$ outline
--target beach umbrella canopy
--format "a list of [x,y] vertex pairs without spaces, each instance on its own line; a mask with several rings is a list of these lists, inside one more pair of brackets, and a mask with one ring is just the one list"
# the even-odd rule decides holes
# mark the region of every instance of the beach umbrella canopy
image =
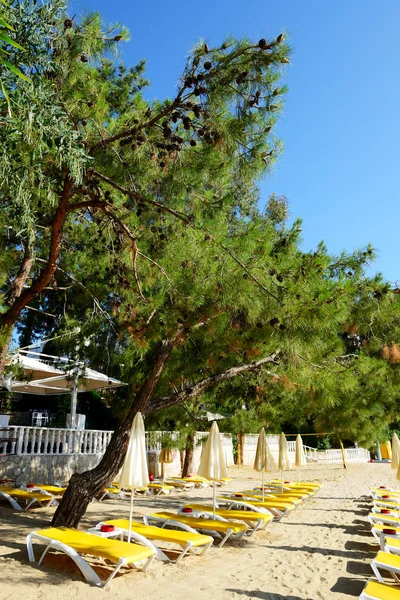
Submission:
[[307,465],[307,462],[306,457],[304,451],[303,442],[301,437],[299,433],[296,438],[295,451],[295,465],[298,469],[298,480],[300,484],[300,468]]
[[[145,486],[149,484],[147,457],[145,441],[145,430],[143,418],[139,411],[135,417],[132,426],[129,440],[128,447],[123,466],[119,474],[118,479],[119,486],[126,489],[133,490],[139,487]],[[128,542],[130,542],[133,507],[133,492],[131,495]]]
[[164,481],[164,464],[169,464],[173,462],[172,450],[169,448],[163,448],[160,453],[158,460],[158,462],[163,466],[161,467],[162,473],[162,478]]
[[158,460],[159,463],[164,464],[168,464],[173,462],[172,452],[170,448],[163,448],[160,453]]
[[254,469],[262,474],[262,497],[264,502],[264,472],[276,470],[276,464],[268,444],[267,439],[264,428],[262,428],[259,435],[257,445],[254,463]]
[[[198,475],[211,480],[215,482],[227,477],[227,472],[219,429],[217,423],[214,421],[211,428],[206,442],[203,449],[200,465],[198,471]],[[216,486],[214,482],[213,489],[213,508],[214,516],[215,518],[216,496]]]
[[287,440],[284,434],[285,433],[281,433],[279,440],[279,454],[278,467],[280,471],[289,470],[291,467],[289,453]]
[[394,433],[392,439],[392,453],[391,468],[397,470],[399,466],[400,458],[400,442],[398,437],[396,433]]

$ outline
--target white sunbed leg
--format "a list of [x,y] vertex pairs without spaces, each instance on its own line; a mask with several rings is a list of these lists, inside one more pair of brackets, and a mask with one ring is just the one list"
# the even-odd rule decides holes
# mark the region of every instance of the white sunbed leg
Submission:
[[[151,548],[155,553],[155,558],[160,561],[169,562],[169,559],[163,551],[150,541],[150,540],[134,531],[131,531],[131,540],[135,540],[144,546]],[[128,533],[129,535],[129,530]]]
[[371,563],[371,568],[379,582],[383,583],[384,581],[376,564],[375,560],[374,559]]
[[213,544],[213,540],[210,541],[210,542],[203,547],[201,551],[198,555],[200,556],[204,554],[211,546]]
[[33,549],[32,540],[32,534],[28,534],[26,537],[27,549],[28,557],[30,562],[35,562],[35,558]]
[[221,542],[217,545],[218,548],[222,548],[223,547],[225,543],[229,538],[232,534],[233,533],[232,529],[228,529],[226,534],[223,538]]
[[0,490],[0,497],[2,497],[8,500],[13,508],[18,511],[23,511],[23,509],[22,508],[14,498],[5,492],[1,492]]

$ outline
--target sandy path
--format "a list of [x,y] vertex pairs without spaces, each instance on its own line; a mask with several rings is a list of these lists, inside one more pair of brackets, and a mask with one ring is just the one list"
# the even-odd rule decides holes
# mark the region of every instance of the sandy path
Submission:
[[[123,574],[115,579],[109,592],[115,600],[147,599],[174,600],[218,600],[254,598],[264,600],[343,600],[358,596],[367,578],[372,575],[369,564],[377,550],[366,517],[369,500],[365,498],[371,485],[394,484],[394,475],[388,465],[367,464],[363,465],[350,465],[347,471],[338,465],[316,465],[306,469],[307,480],[320,479],[324,484],[318,495],[302,505],[282,522],[271,524],[266,530],[240,543],[228,545],[220,550],[212,548],[203,558],[188,556],[178,565],[165,565],[156,561],[146,575],[133,571]],[[72,562],[62,555],[49,554],[41,568],[28,563],[25,545],[25,534],[47,525],[54,509],[40,509],[27,513],[16,513],[1,501],[0,508],[0,600],[44,600],[85,598],[91,600],[107,593],[87,585]],[[81,527],[87,528],[106,518],[125,517],[128,513],[128,503],[124,501],[109,501],[91,505]],[[164,508],[174,508],[182,504],[185,497],[135,498],[136,515]],[[230,488],[238,490],[251,486],[258,482],[258,475],[250,469],[231,469],[231,473],[236,479]],[[211,499],[211,490],[202,490],[190,497],[190,501]]]

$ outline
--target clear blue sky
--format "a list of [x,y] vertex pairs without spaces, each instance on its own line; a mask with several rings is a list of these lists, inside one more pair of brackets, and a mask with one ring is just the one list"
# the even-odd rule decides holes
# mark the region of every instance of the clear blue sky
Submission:
[[200,37],[217,44],[228,34],[257,39],[277,35],[283,30],[289,34],[293,50],[292,62],[287,71],[286,82],[289,87],[284,113],[277,131],[284,142],[285,148],[275,171],[262,182],[263,200],[272,192],[287,195],[292,215],[303,218],[303,246],[307,251],[323,239],[332,253],[363,246],[370,241],[377,250],[378,257],[371,272],[380,270],[388,281],[400,280],[399,250],[400,208],[398,186],[400,129],[399,119],[400,93],[399,67],[400,63],[400,0],[289,0],[172,0],[153,0],[145,2],[122,0],[74,0],[72,7],[79,15],[84,9],[101,11],[107,22],[121,21],[131,30],[132,40],[124,46],[124,61],[131,66],[142,58],[147,58],[147,75],[151,80],[150,97],[172,96],[186,55],[192,44]]

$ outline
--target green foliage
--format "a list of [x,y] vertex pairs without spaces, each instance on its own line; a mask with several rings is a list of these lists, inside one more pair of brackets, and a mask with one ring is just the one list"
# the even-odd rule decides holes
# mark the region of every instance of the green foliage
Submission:
[[[118,45],[129,37],[122,26],[104,26],[97,12],[78,20],[68,18],[61,1],[44,3],[40,13],[33,3],[19,4],[18,41],[25,47],[24,60],[29,82],[6,80],[14,115],[10,120],[4,103],[0,112],[0,195],[1,259],[7,272],[0,281],[1,323],[17,322],[25,341],[46,335],[64,336],[46,346],[51,353],[74,354],[78,342],[84,360],[130,384],[106,400],[116,416],[121,416],[148,378],[161,343],[174,338],[175,346],[152,397],[167,397],[166,408],[179,390],[185,390],[185,405],[154,417],[152,428],[173,426],[183,432],[182,440],[204,423],[204,406],[228,416],[220,427],[231,432],[258,431],[262,424],[273,434],[283,428],[338,432],[343,439],[375,440],[396,416],[398,369],[394,342],[400,337],[398,296],[380,277],[368,278],[364,272],[374,253],[371,247],[333,257],[322,242],[313,253],[300,250],[301,220],[289,225],[287,199],[273,195],[262,210],[257,182],[274,165],[282,146],[273,134],[283,99],[282,71],[291,52],[283,36],[271,41],[228,40],[213,49],[200,41],[189,55],[174,97],[149,102],[143,97],[145,62],[128,69],[118,58]],[[200,399],[191,398],[191,389],[197,382],[276,354],[275,361],[203,390]],[[33,257],[19,302],[42,311],[33,319],[9,300],[11,292],[28,248]]]

